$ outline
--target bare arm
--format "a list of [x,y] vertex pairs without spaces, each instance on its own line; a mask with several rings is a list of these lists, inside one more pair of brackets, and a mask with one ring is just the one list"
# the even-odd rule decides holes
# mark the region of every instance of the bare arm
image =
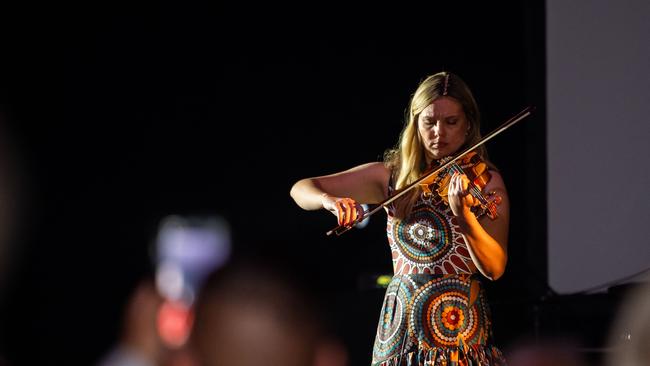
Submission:
[[291,188],[290,195],[300,207],[306,210],[315,210],[323,208],[323,193],[331,197],[343,197],[350,198],[359,203],[378,203],[384,200],[387,195],[387,187],[390,173],[383,163],[378,162],[374,162],[357,166],[345,171],[333,174],[322,176],[302,179],[295,183]]
[[[478,219],[470,209],[474,198],[470,195],[465,195],[468,182],[467,177],[461,178],[460,176],[450,183],[450,206],[458,219],[461,230],[466,240],[471,257],[480,272],[486,277],[492,280],[496,280],[504,273],[507,261],[507,249],[509,218],[509,202],[505,185],[499,173],[491,172],[492,176],[484,191],[488,192],[493,191],[502,198],[502,202],[497,206],[497,218],[493,220],[485,215]],[[460,184],[464,187],[461,191]]]

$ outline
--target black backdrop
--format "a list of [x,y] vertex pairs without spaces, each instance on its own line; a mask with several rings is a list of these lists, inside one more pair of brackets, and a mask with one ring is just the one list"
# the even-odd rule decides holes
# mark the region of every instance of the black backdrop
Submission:
[[381,291],[358,285],[371,275],[391,272],[382,212],[371,218],[369,226],[335,238],[324,236],[335,222],[330,213],[301,211],[288,196],[291,184],[300,178],[334,172],[377,159],[396,142],[409,96],[424,76],[445,69],[459,74],[472,87],[483,115],[484,134],[530,104],[538,108],[533,115],[487,144],[492,161],[501,169],[512,201],[510,259],[505,277],[488,285],[494,309],[496,340],[506,345],[535,326],[527,305],[546,291],[544,120],[544,9],[543,1],[472,4],[354,8],[331,5],[307,7],[208,5],[191,2],[76,4],[58,4],[41,10],[15,5],[3,13],[6,38],[2,74],[6,132],[12,140],[23,176],[22,218],[11,260],[15,265],[4,292],[2,339],[5,356],[16,364],[88,364],[101,355],[116,337],[121,307],[135,281],[150,270],[148,251],[156,220],[169,213],[209,213],[223,216],[231,223],[235,253],[255,252],[259,246],[274,245],[293,260],[310,266],[329,280],[337,303],[342,334],[349,346],[354,365],[368,363],[382,296]]

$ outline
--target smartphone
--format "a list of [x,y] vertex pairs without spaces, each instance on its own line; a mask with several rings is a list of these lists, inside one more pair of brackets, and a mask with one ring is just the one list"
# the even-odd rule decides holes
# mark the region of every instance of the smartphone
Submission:
[[155,242],[155,277],[157,290],[165,299],[191,307],[204,280],[210,273],[227,262],[231,253],[231,244],[230,229],[226,220],[218,216],[192,216],[170,215],[160,221]]

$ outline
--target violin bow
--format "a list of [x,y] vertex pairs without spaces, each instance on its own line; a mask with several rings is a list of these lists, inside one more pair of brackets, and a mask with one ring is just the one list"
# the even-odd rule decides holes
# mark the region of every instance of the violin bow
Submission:
[[399,190],[394,194],[378,204],[372,209],[360,215],[361,219],[357,219],[347,225],[340,225],[330,230],[326,233],[329,237],[333,233],[339,236],[346,232],[387,205],[395,201],[423,181],[437,174],[447,168],[469,152],[475,149],[523,119],[530,115],[535,108],[531,106],[529,106],[509,119],[500,126],[485,136],[472,146],[468,147],[462,151],[453,158],[442,165],[433,171],[424,175],[405,187]]

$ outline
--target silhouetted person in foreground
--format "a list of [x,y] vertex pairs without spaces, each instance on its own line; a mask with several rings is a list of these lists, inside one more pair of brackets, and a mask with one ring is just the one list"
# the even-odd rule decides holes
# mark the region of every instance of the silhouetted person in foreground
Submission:
[[584,356],[579,351],[577,343],[573,340],[559,337],[537,340],[522,340],[516,344],[507,352],[508,366],[587,366],[588,364]]
[[124,310],[121,334],[116,344],[98,362],[97,366],[156,366],[164,364],[167,356],[167,352],[157,333],[156,326],[156,318],[159,307],[163,300],[156,290],[153,280],[145,279],[140,282],[131,294]]
[[219,269],[208,278],[199,297],[196,307],[194,327],[188,344],[197,366],[305,366],[309,365],[328,366],[347,366],[347,353],[341,342],[330,332],[322,306],[312,290],[308,291],[307,277],[299,271],[270,264],[270,261],[243,261],[239,260]]
[[650,281],[645,283],[637,284],[626,294],[610,331],[608,343],[611,348],[611,352],[607,356],[605,362],[605,366],[612,366],[616,365],[629,366],[633,366],[650,365]]

